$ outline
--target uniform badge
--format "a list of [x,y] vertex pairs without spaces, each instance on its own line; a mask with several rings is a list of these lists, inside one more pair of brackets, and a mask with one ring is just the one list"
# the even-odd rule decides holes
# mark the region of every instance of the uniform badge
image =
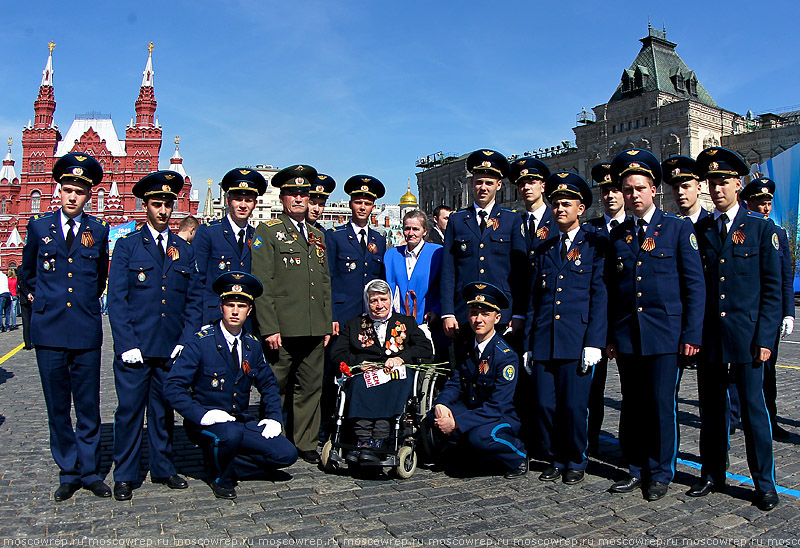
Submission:
[[287,238],[284,232],[280,231],[277,232],[276,232],[275,236],[278,241],[283,241]]
[[524,223],[520,225],[520,228],[522,237],[525,237],[525,225]]
[[628,245],[629,244],[632,242],[633,237],[631,234],[628,234],[627,236],[626,234],[625,241]]
[[692,233],[689,238],[690,244],[691,245],[693,249],[698,250],[698,243],[696,237],[694,233]]
[[211,380],[211,384],[212,388],[216,388],[219,386],[219,382],[216,378]]
[[536,235],[538,238],[543,240],[546,239],[549,232],[549,228],[547,226],[543,226],[536,231]]
[[515,373],[515,369],[513,365],[508,365],[504,368],[503,372],[503,376],[506,380],[511,381],[514,379]]
[[617,270],[618,272],[622,272],[624,268],[624,264],[623,262],[619,262],[617,265]]
[[641,249],[646,252],[649,252],[656,248],[654,240],[652,237],[647,237],[642,244]]
[[578,249],[574,248],[569,251],[567,255],[567,259],[571,261],[575,261],[575,264],[578,265],[580,264],[580,257],[581,257]]
[[43,264],[43,268],[45,271],[49,271],[50,269],[50,263],[49,261],[45,261]]
[[491,227],[495,232],[498,228],[499,224],[499,220],[496,218],[490,218],[489,220],[488,218],[487,226]]
[[146,275],[145,273],[140,271],[137,276],[138,281],[140,282],[144,282],[146,279]]
[[243,371],[245,375],[249,375],[251,370],[250,366],[249,361],[245,360],[243,360],[241,365],[242,371]]
[[489,365],[488,360],[484,359],[479,364],[479,371],[481,374],[485,374],[489,372]]
[[370,253],[375,254],[376,254],[378,249],[376,244],[373,242],[372,242],[367,245],[367,249]]
[[[731,239],[734,244],[740,244],[744,243],[745,239],[745,235],[742,231],[737,229],[731,236]],[[773,234],[773,246],[778,250],[778,244],[777,235]]]
[[463,252],[466,252],[467,248],[467,247],[466,243],[462,243],[460,246],[460,250]]
[[177,261],[179,258],[179,251],[176,247],[172,246],[171,246],[166,250],[166,255],[172,259],[170,260]]
[[779,250],[779,242],[778,237],[776,233],[773,233],[772,238],[772,243],[773,247],[777,250]]
[[81,242],[83,246],[87,247],[91,247],[94,245],[95,241],[93,237],[91,232],[87,230],[82,233],[81,238]]
[[224,270],[226,269],[226,265],[225,261],[220,261],[220,262],[218,265],[219,270]]
[[255,249],[259,249],[263,243],[261,238],[259,237],[261,236],[257,236],[253,239],[252,244],[252,248]]
[[349,263],[347,263],[347,266],[349,270],[355,270],[356,268],[356,264],[353,262]]
[[45,236],[47,237],[42,238],[43,243],[46,244],[47,244],[52,241],[52,237],[51,239],[49,236]]

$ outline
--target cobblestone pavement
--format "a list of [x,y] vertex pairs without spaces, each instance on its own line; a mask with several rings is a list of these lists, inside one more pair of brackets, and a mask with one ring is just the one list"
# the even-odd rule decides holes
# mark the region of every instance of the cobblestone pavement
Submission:
[[[128,503],[96,498],[84,489],[62,504],[52,502],[59,475],[49,452],[47,418],[33,351],[20,350],[0,365],[0,538],[4,545],[55,544],[158,546],[214,545],[336,545],[347,546],[470,545],[595,544],[656,544],[659,539],[670,539],[676,545],[723,542],[767,545],[797,544],[800,537],[800,435],[774,444],[778,484],[785,489],[778,508],[765,514],[752,505],[753,485],[738,481],[748,476],[743,435],[739,432],[731,438],[729,491],[694,500],[684,494],[697,475],[699,423],[694,372],[687,372],[682,383],[679,407],[682,437],[677,475],[666,498],[650,504],[638,494],[614,495],[606,492],[611,482],[623,476],[616,437],[619,414],[619,384],[614,363],[610,364],[601,458],[591,460],[586,481],[576,486],[541,483],[537,478],[545,463],[532,462],[532,473],[516,481],[490,475],[463,477],[423,467],[407,481],[387,476],[360,480],[345,473],[329,475],[301,461],[273,481],[241,482],[236,502],[216,500],[205,483],[198,450],[187,441],[181,427],[176,427],[176,451],[180,472],[190,480],[189,490],[175,491],[146,481]],[[781,348],[778,372],[779,410],[783,427],[800,434],[800,336],[793,335]],[[113,384],[111,334],[106,321],[101,390],[103,469],[111,486],[112,419],[117,400]],[[21,343],[21,330],[0,334],[0,356],[12,351]]]

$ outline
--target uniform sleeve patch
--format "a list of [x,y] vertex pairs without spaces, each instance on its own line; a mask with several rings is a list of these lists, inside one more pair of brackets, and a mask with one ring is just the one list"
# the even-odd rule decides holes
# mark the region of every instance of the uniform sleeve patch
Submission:
[[521,231],[522,238],[523,237],[525,237],[525,225],[524,223],[520,225]]
[[515,369],[513,365],[507,365],[503,370],[503,376],[506,380],[510,381],[514,379],[515,373]]
[[695,233],[691,233],[689,239],[690,243],[693,249],[698,250],[698,244]]
[[262,246],[263,242],[260,236],[255,236],[255,237],[252,242],[252,248],[254,249],[258,249]]
[[773,233],[772,238],[772,243],[773,247],[777,250],[780,250],[779,240],[777,234],[775,233]]

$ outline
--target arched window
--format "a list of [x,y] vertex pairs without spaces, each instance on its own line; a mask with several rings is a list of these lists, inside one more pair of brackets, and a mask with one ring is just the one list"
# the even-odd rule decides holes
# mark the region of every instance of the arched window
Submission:
[[34,190],[31,194],[31,213],[39,213],[41,206],[41,194],[38,190]]
[[104,211],[104,191],[105,190],[101,189],[97,191],[97,211],[100,212]]
[[7,213],[7,200],[4,196],[2,199],[2,202],[0,206],[0,213],[4,215]]
[[114,160],[113,165],[113,172],[117,173],[118,172],[120,171],[120,164],[119,160]]

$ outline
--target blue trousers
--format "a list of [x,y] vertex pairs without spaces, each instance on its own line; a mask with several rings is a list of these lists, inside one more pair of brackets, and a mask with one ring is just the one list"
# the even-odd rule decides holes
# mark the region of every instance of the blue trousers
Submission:
[[546,362],[538,362],[534,365],[535,387],[538,425],[543,439],[543,448],[553,466],[560,469],[585,470],[588,463],[586,452],[588,441],[588,405],[593,376],[591,371],[581,374],[579,360],[553,360]]
[[698,369],[698,387],[701,423],[700,440],[701,476],[720,485],[724,484],[729,431],[729,381],[734,379],[737,394],[741,403],[741,421],[745,439],[748,466],[757,491],[762,493],[775,490],[775,470],[773,454],[771,424],[763,391],[763,381],[764,369],[761,363],[730,364],[730,373],[727,364],[715,363],[701,363]]
[[632,477],[669,484],[674,477],[677,454],[677,405],[675,397],[679,371],[676,354],[640,356],[628,354],[620,354],[617,359],[622,393],[622,405],[620,421],[620,443],[623,455]]
[[298,456],[296,447],[282,435],[267,440],[261,435],[263,427],[258,426],[258,421],[254,419],[246,422],[232,422],[220,423],[208,426],[186,425],[199,433],[206,463],[213,471],[216,483],[225,488],[232,488],[234,476],[242,478],[258,476],[271,469],[287,467],[295,463]]
[[4,329],[9,329],[11,326],[11,300],[12,298],[10,292],[0,294],[0,325]]
[[173,461],[172,440],[174,413],[163,395],[162,388],[169,371],[166,367],[167,360],[158,358],[145,358],[145,363],[125,364],[119,356],[115,356],[113,365],[118,405],[114,415],[114,442],[113,459],[115,464],[114,477],[115,482],[139,482],[141,478],[140,470],[142,447],[144,414],[147,409],[147,428],[149,452],[149,463],[151,478],[167,478],[177,473]]
[[[465,443],[484,457],[501,463],[511,470],[515,469],[528,457],[524,445],[518,436],[520,428],[520,423],[516,418],[500,417],[497,419],[475,427],[464,433],[457,431],[445,437],[456,443]],[[431,412],[428,417],[432,428],[439,430],[433,423],[435,413]]]
[[[101,349],[72,350],[52,347],[36,346],[37,362],[47,409],[51,452],[60,470],[60,482],[89,484],[102,478],[100,474],[100,427],[101,423],[99,407],[100,372]],[[71,408],[74,401],[76,423],[74,431],[71,418]]]

